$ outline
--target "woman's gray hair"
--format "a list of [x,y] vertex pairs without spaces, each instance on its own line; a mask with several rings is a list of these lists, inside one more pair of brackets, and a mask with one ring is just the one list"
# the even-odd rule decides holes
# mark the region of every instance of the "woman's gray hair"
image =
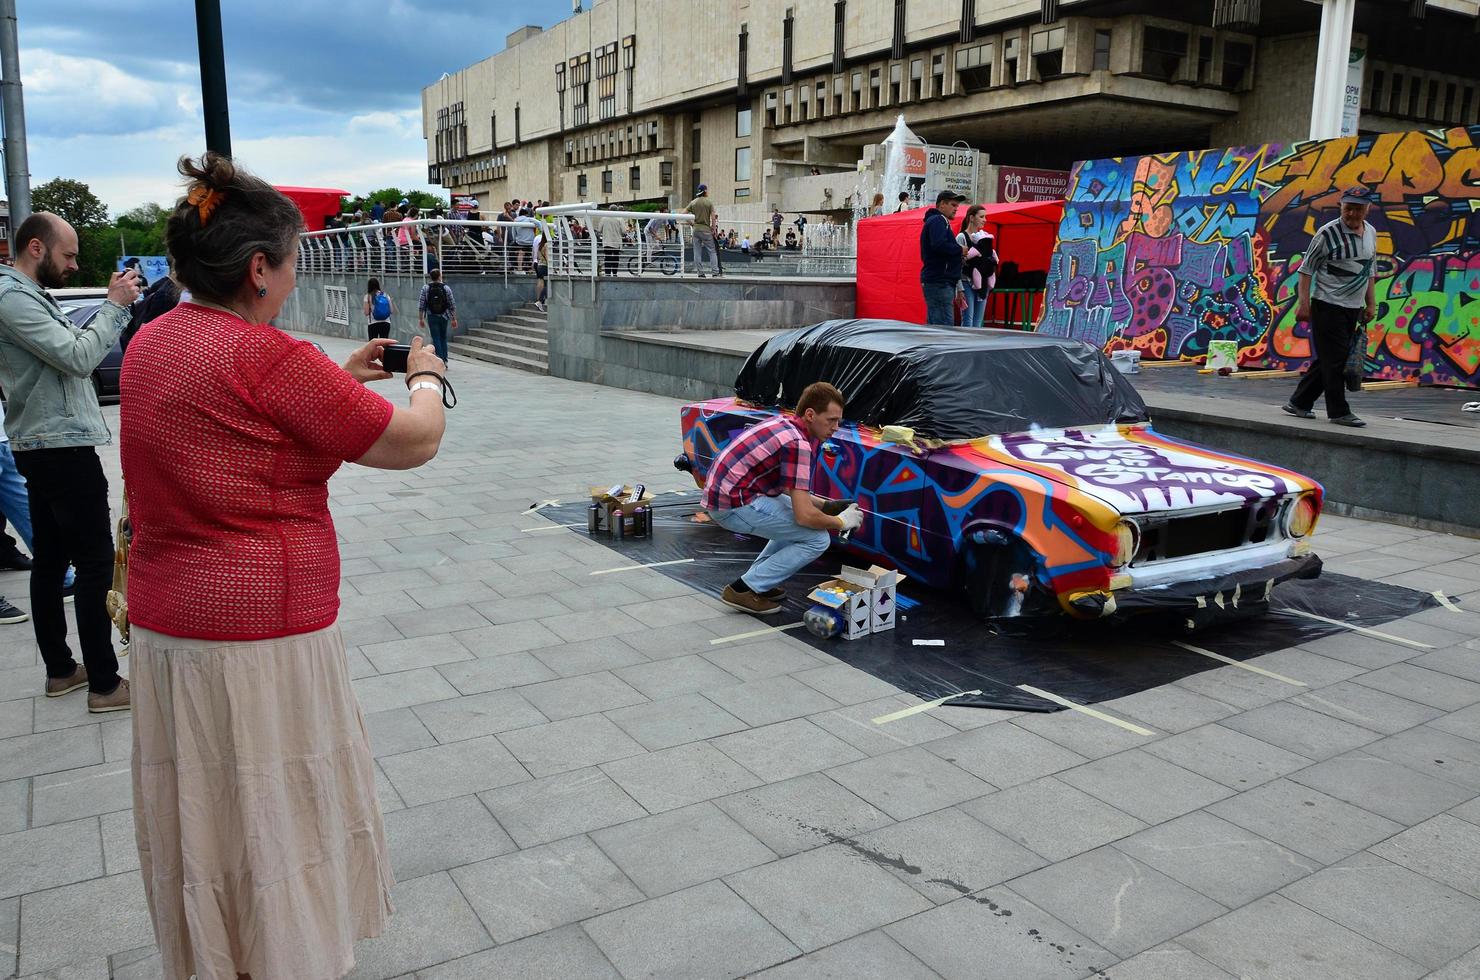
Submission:
[[191,182],[166,223],[165,238],[174,278],[196,296],[211,300],[227,300],[240,291],[248,276],[251,257],[260,252],[273,267],[296,258],[297,240],[304,226],[302,214],[291,200],[261,179],[241,170],[226,156],[210,150],[197,161],[183,156],[178,163],[179,172]]

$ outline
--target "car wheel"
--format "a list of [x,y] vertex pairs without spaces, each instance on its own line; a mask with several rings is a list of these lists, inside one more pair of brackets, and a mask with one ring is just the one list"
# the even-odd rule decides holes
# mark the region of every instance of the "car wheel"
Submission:
[[971,541],[964,546],[960,554],[957,580],[975,614],[989,618],[1011,618],[1052,613],[1057,607],[1037,578],[1038,561],[1033,551],[1020,539],[991,531],[988,541],[981,543]]

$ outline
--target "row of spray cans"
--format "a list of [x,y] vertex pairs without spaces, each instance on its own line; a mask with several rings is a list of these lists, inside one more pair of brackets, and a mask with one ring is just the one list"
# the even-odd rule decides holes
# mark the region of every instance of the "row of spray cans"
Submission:
[[[610,510],[610,534],[619,540],[629,536],[646,537],[651,534],[651,508],[642,503],[646,485],[638,484],[626,498],[620,498],[625,485],[617,484],[607,491],[606,497],[619,499],[619,504]],[[594,535],[601,528],[604,505],[594,499],[588,509],[588,531]]]

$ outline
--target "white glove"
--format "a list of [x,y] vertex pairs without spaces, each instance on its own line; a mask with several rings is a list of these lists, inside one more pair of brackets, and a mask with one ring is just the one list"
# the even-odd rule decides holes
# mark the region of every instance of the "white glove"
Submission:
[[848,532],[855,530],[861,525],[864,515],[857,504],[852,504],[845,509],[839,516],[842,523],[841,531]]

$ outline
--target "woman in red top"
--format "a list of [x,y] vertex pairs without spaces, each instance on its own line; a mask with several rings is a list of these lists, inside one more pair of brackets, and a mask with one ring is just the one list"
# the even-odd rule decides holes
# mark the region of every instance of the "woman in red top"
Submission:
[[289,199],[215,153],[180,162],[190,186],[167,223],[166,240],[176,278],[194,298],[145,326],[130,344],[122,368],[121,453],[134,534],[130,558],[134,810],[141,869],[166,979],[230,980],[244,974],[263,980],[328,980],[352,970],[354,941],[381,933],[391,912],[391,876],[366,734],[337,625],[339,560],[326,483],[345,460],[388,469],[414,468],[435,456],[444,428],[439,359],[415,340],[408,370],[435,376],[414,384],[409,407],[394,407],[363,382],[390,377],[378,362],[386,340],[371,341],[340,368],[311,344],[291,339],[269,324],[293,289],[300,214]]

